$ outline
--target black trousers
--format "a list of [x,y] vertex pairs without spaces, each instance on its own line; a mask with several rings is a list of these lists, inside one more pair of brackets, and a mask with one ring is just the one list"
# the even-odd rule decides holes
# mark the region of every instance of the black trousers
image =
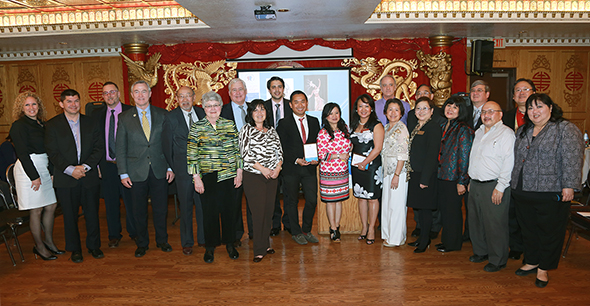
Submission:
[[149,247],[148,217],[148,196],[150,196],[151,200],[156,242],[157,244],[168,243],[167,225],[166,221],[167,217],[168,203],[168,183],[165,178],[157,179],[154,174],[150,166],[148,177],[145,181],[137,182],[133,180],[131,190],[133,208],[138,238],[136,243],[138,247]]
[[518,223],[516,209],[516,204],[513,195],[511,198],[509,209],[509,245],[510,251],[524,252],[524,244],[521,231],[521,227]]
[[[241,240],[245,231],[243,220],[242,206],[242,202],[244,191],[243,184],[238,188],[236,188],[235,197],[235,201],[238,208],[236,211],[235,221],[236,223],[235,227],[236,229],[236,239]],[[249,235],[252,235],[252,214],[249,205],[247,197],[246,200],[246,211],[247,223],[248,231]]]
[[[235,220],[236,212],[238,208],[235,198],[236,188],[234,188],[234,178],[224,180],[217,183],[217,172],[203,174],[202,180],[204,185],[204,191],[201,196],[204,226],[205,241],[207,249],[214,248],[222,243],[227,244],[232,244],[235,239],[235,228],[236,224]],[[221,220],[221,233],[220,230],[220,218]]]
[[556,193],[545,193],[525,192],[513,190],[513,194],[516,205],[516,210],[518,221],[521,227],[524,244],[524,259],[526,264],[537,265],[541,269],[546,270],[557,269],[560,258],[565,236],[567,222],[571,203],[558,201],[553,198]]
[[442,230],[441,241],[448,250],[461,250],[462,246],[462,233],[463,225],[462,202],[463,196],[458,195],[457,188],[457,181],[449,181],[438,179],[437,190],[438,211],[440,212],[442,220]]
[[290,229],[289,221],[287,212],[284,208],[284,200],[283,203],[283,209],[281,209],[281,202],[280,200],[281,188],[283,184],[283,177],[281,173],[278,178],[277,177],[278,181],[275,199],[274,208],[272,219],[272,228],[281,228],[281,221],[285,229]]
[[272,224],[272,217],[274,209],[274,204],[276,193],[276,186],[279,179],[266,179],[262,174],[256,174],[244,171],[243,178],[244,190],[248,199],[252,213],[253,228],[253,252],[254,256],[261,255],[266,255],[266,251],[270,246],[270,240],[269,236]]
[[[435,232],[440,232],[442,227],[443,227],[442,222],[442,218],[441,214],[439,210],[433,210],[432,213],[432,219],[433,219],[430,231]],[[419,213],[420,215],[420,210],[413,210],[414,214],[414,219],[416,223],[416,228],[418,229],[422,229],[421,225],[420,224],[420,220]]]
[[[313,218],[314,217],[317,204],[317,178],[314,171],[312,175],[305,168],[296,168],[296,170],[291,173],[283,173],[283,186],[284,206],[289,218],[289,223],[292,235],[296,235],[310,232],[312,228]],[[299,224],[298,202],[299,198],[299,188],[300,184],[304,192],[305,204],[302,219],[302,225]]]
[[200,195],[195,190],[192,176],[184,174],[175,176],[177,192],[179,202],[180,216],[180,229],[181,243],[182,247],[192,247],[194,243],[193,216],[193,207],[194,207],[197,226],[197,240],[199,244],[205,244],[205,239],[203,225],[203,215]]
[[113,163],[107,162],[100,167],[101,175],[102,175],[101,184],[105,205],[106,215],[108,230],[108,236],[109,240],[123,238],[122,233],[121,214],[120,210],[121,204],[120,199],[122,198],[124,202],[126,213],[126,230],[131,238],[137,237],[133,209],[131,202],[131,194],[130,190],[124,187],[121,183],[118,173],[117,165]]
[[82,206],[86,225],[86,247],[90,250],[98,249],[101,247],[99,221],[98,213],[99,209],[99,185],[91,186],[86,186],[78,179],[77,186],[69,188],[55,188],[57,196],[62,208],[63,214],[65,239],[66,243],[65,247],[67,251],[81,251],[81,241],[78,223],[79,210]]

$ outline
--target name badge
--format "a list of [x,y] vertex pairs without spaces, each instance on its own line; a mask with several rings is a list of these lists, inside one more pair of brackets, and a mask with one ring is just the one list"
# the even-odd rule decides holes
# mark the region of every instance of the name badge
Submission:
[[417,135],[424,135],[424,131],[419,131],[418,130]]

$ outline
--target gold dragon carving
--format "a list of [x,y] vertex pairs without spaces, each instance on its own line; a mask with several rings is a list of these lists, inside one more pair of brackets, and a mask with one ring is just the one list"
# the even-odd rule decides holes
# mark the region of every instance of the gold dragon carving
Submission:
[[196,99],[196,104],[201,106],[201,98],[203,94],[212,90],[217,91],[227,85],[230,80],[236,77],[236,72],[237,62],[226,63],[225,59],[213,62],[204,62],[196,61],[193,63],[186,63],[163,65],[164,72],[165,93],[171,96],[165,100],[167,110],[174,109],[177,104],[175,95],[178,89],[183,86],[191,87],[194,90]]
[[379,83],[381,78],[389,74],[393,76],[396,82],[397,86],[395,97],[407,101],[415,94],[417,85],[413,80],[418,74],[414,71],[417,67],[417,61],[414,59],[410,60],[398,59],[391,59],[383,58],[378,61],[372,57],[359,60],[355,58],[351,59],[346,59],[342,62],[342,66],[352,67],[351,70],[352,71],[351,78],[358,84],[366,88],[367,92],[376,100],[381,98],[380,87]]
[[150,87],[154,87],[158,81],[158,75],[157,70],[162,65],[158,62],[161,57],[161,53],[156,53],[151,56],[145,63],[141,61],[134,61],[122,53],[118,53],[122,56],[128,68],[128,81],[130,85],[134,83],[139,80],[146,81]]
[[425,72],[426,76],[430,79],[430,85],[434,93],[434,103],[439,106],[443,105],[446,100],[451,96],[452,74],[451,55],[441,51],[441,52],[435,55],[429,55],[420,50],[416,54],[418,59],[421,61],[420,65],[420,69]]

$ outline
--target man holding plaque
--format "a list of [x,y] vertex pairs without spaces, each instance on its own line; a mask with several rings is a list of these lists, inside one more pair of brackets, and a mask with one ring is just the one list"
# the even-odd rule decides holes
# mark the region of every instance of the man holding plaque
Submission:
[[[306,115],[308,104],[307,96],[304,92],[297,90],[290,95],[290,106],[293,112],[292,116],[286,116],[281,119],[277,128],[283,150],[283,186],[284,206],[288,216],[292,237],[298,244],[319,243],[318,239],[311,233],[312,225],[317,203],[317,185],[316,168],[318,164],[317,155],[317,149],[313,149],[316,145],[316,141],[320,128],[318,118]],[[304,194],[305,202],[301,227],[298,218],[298,199],[300,183]]]

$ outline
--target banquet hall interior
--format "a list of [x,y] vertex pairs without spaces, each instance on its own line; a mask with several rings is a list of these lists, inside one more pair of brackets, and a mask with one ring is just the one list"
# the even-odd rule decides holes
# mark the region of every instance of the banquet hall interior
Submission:
[[[134,105],[129,86],[138,80],[146,80],[152,88],[151,104],[169,110],[177,108],[176,91],[186,85],[195,90],[199,107],[201,94],[213,90],[229,103],[228,82],[251,71],[276,71],[277,76],[290,70],[345,70],[350,80],[329,85],[335,88],[348,88],[347,105],[349,110],[356,97],[366,93],[380,99],[379,81],[383,75],[393,75],[397,84],[396,97],[415,105],[417,86],[428,83],[436,92],[434,101],[439,106],[454,93],[469,93],[471,82],[481,79],[491,84],[490,100],[498,102],[504,111],[514,108],[512,88],[518,78],[532,79],[539,93],[547,93],[564,110],[564,116],[584,133],[590,125],[590,1],[580,0],[321,0],[224,0],[220,1],[96,0],[0,0],[0,139],[7,137],[13,121],[12,106],[17,95],[28,90],[37,93],[46,104],[48,119],[60,113],[60,92],[73,88],[81,94],[81,114],[86,114],[102,103],[102,85],[109,80],[119,85],[123,103]],[[102,198],[99,213],[104,259],[95,259],[86,254],[82,264],[73,264],[65,254],[52,261],[36,260],[31,250],[35,244],[26,224],[19,228],[18,241],[23,252],[22,260],[9,229],[3,233],[17,263],[13,265],[5,246],[0,246],[0,305],[166,305],[211,304],[358,305],[586,305],[590,299],[590,230],[568,223],[565,240],[572,239],[556,270],[551,272],[551,284],[543,290],[534,286],[534,277],[518,277],[513,272],[522,266],[521,260],[509,259],[506,269],[495,273],[484,272],[483,265],[470,262],[471,242],[465,242],[460,252],[438,253],[434,245],[440,242],[440,234],[425,253],[414,255],[412,246],[384,247],[379,236],[373,246],[357,240],[361,228],[355,197],[343,202],[342,242],[331,242],[324,204],[318,201],[312,232],[318,234],[319,244],[301,246],[294,242],[286,230],[271,238],[276,253],[260,263],[252,263],[252,241],[244,233],[237,260],[231,260],[221,252],[212,265],[202,261],[205,248],[196,248],[191,256],[183,255],[180,240],[177,197],[169,192],[167,226],[172,253],[161,252],[154,245],[144,258],[134,258],[135,243],[125,236],[118,248],[108,248],[106,213]],[[61,250],[65,245],[63,218],[58,208],[53,238]],[[265,88],[248,88],[248,98],[270,99]],[[415,225],[412,209],[407,210],[408,242]],[[578,193],[575,199],[585,205],[590,189]],[[299,214],[306,202],[300,197]],[[246,220],[246,202],[243,198],[243,215]],[[585,164],[584,183],[590,168]],[[150,220],[149,229],[151,237],[155,234]],[[84,218],[80,218],[80,229],[84,229]]]

